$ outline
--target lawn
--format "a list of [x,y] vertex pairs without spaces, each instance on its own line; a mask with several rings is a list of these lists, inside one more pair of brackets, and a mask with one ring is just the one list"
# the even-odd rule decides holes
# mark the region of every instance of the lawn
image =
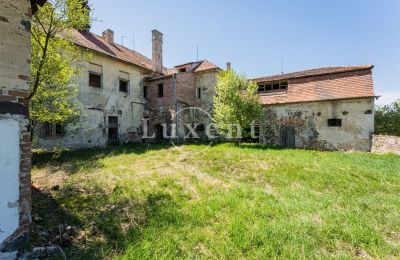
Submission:
[[245,144],[239,146],[232,144],[218,144],[201,153],[205,146],[199,145],[182,146],[180,150],[164,145],[133,145],[110,148],[34,155],[33,184],[33,213],[34,219],[32,243],[39,244],[39,232],[50,230],[50,241],[59,224],[67,224],[76,227],[70,242],[62,246],[69,259],[132,259],[161,258],[319,258],[400,258],[400,157],[393,155],[376,155],[365,153],[320,152],[273,148],[259,145]]

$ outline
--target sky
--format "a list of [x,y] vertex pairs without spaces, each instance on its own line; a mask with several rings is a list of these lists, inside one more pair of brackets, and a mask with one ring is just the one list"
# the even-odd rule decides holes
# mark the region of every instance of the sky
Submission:
[[151,58],[151,30],[156,29],[164,34],[163,54],[164,66],[170,67],[192,61],[207,59],[224,69],[229,61],[237,72],[245,73],[249,78],[271,75],[321,67],[375,64],[373,72],[376,95],[381,96],[377,104],[387,104],[400,98],[400,0],[336,0],[332,1],[310,0],[170,0],[115,0],[111,1],[99,0],[89,0],[96,20],[91,28],[93,32],[100,35],[105,29],[112,29],[115,33],[115,41],[133,49]]

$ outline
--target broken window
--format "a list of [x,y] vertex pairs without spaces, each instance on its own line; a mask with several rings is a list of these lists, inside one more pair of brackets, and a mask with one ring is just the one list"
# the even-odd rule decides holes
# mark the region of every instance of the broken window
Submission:
[[328,127],[341,127],[342,125],[342,119],[339,119],[335,118],[333,119],[328,119]]
[[178,70],[180,71],[178,72],[183,73],[187,71],[186,68],[182,68]]
[[199,99],[201,98],[201,88],[196,88],[196,98]]
[[258,93],[264,93],[275,92],[286,91],[288,88],[288,83],[286,82],[274,82],[276,83],[260,84],[258,86]]
[[119,91],[121,92],[128,93],[128,90],[129,82],[125,80],[121,79],[119,81]]
[[89,66],[89,86],[97,88],[101,88],[102,86],[102,67],[103,66],[90,63]]
[[158,97],[163,97],[164,95],[164,85],[162,84],[158,84]]
[[129,93],[129,82],[130,78],[129,73],[124,72],[120,71],[119,74],[119,91],[125,93]]

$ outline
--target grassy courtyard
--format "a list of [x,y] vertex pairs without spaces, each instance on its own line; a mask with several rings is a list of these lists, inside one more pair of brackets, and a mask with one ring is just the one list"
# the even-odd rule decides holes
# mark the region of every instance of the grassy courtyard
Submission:
[[182,146],[180,151],[164,145],[135,145],[52,154],[36,154],[33,172],[33,209],[34,221],[32,243],[39,243],[39,234],[40,229],[57,230],[57,225],[66,224],[76,227],[70,243],[63,246],[69,259],[220,258],[224,259],[239,258],[385,258],[400,258],[400,157],[393,155],[378,155],[359,153],[320,152],[272,148],[258,145],[246,144],[239,146],[232,144],[216,145],[201,153],[205,146],[199,145]]

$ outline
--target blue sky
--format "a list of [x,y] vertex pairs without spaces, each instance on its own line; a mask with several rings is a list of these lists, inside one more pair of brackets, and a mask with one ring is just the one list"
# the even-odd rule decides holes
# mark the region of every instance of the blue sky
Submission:
[[108,28],[114,30],[116,42],[120,43],[124,35],[124,47],[133,48],[133,34],[135,41],[135,50],[151,58],[151,29],[159,29],[164,35],[164,65],[170,67],[197,59],[197,44],[199,48],[199,59],[207,59],[223,68],[229,60],[234,68],[237,72],[245,72],[248,77],[266,76],[281,73],[282,65],[285,72],[328,66],[374,64],[374,78],[376,94],[383,96],[378,103],[388,103],[400,98],[400,0],[338,0],[332,1],[310,0],[250,0],[246,1],[224,0],[163,0],[115,0],[111,1],[97,0],[89,0],[94,10],[93,16],[97,19],[91,30],[98,34]]

